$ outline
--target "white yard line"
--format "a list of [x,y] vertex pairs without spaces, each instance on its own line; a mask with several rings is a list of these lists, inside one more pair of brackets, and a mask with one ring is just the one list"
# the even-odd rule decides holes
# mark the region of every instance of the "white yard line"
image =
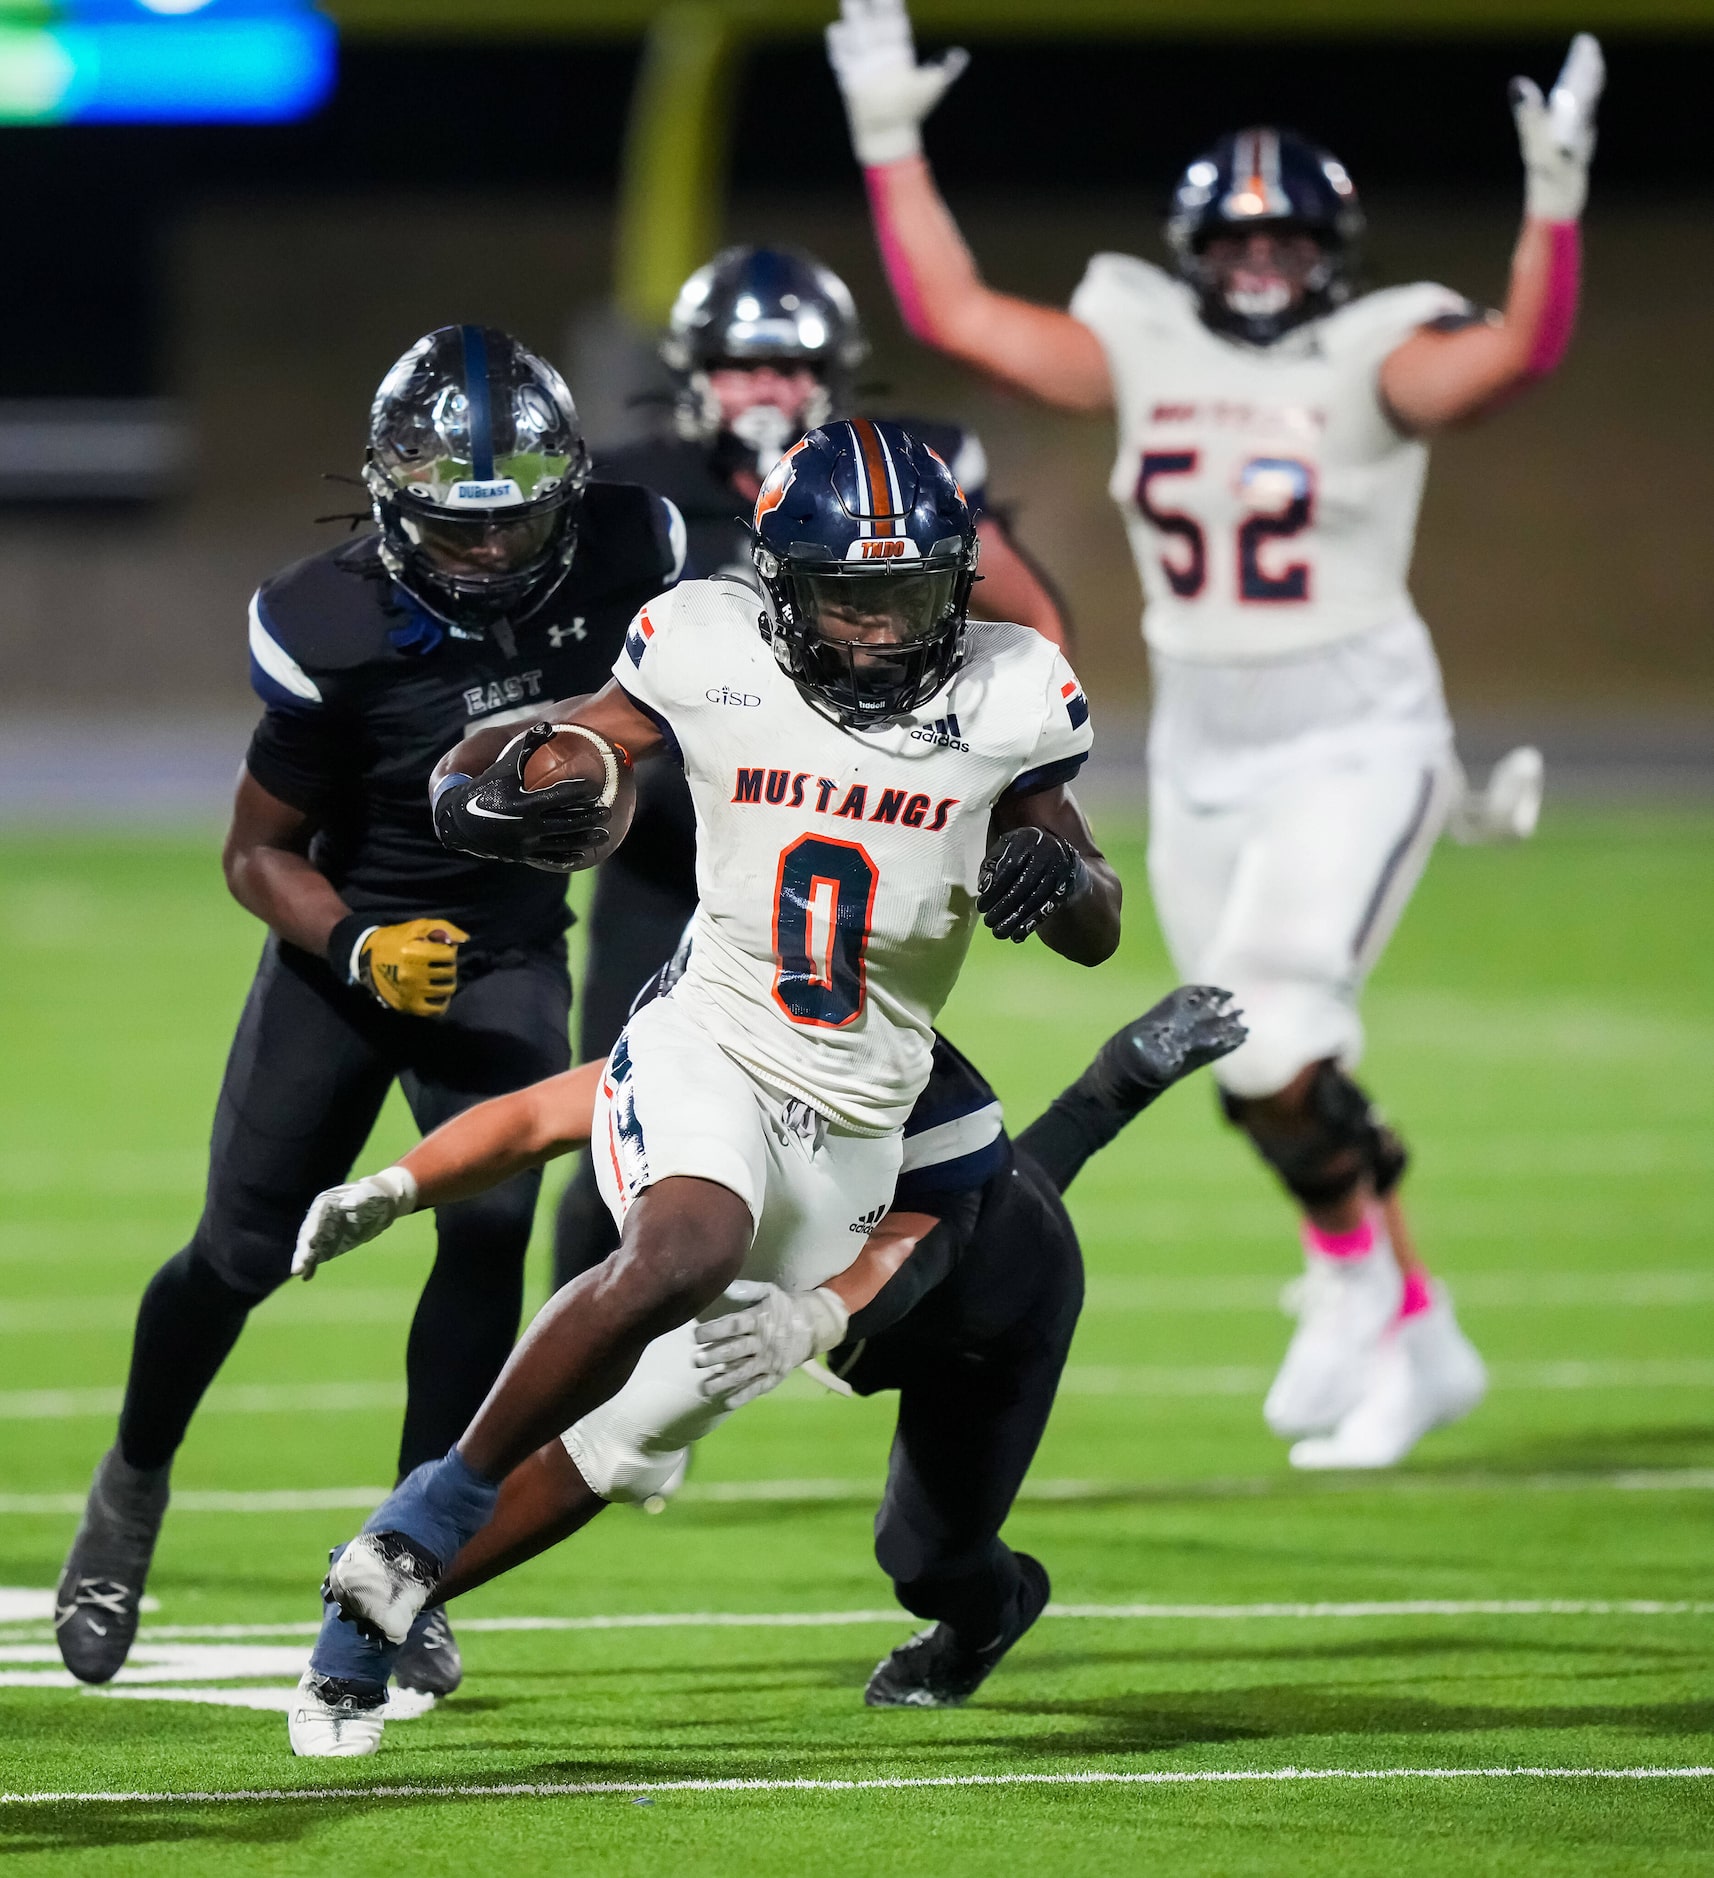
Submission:
[[1714,1778],[1714,1765],[1609,1767],[1339,1768],[1034,1772],[874,1778],[690,1779],[667,1781],[599,1781],[574,1783],[406,1784],[192,1791],[69,1791],[0,1793],[0,1804],[20,1806],[82,1804],[128,1805],[255,1804],[412,1798],[428,1800],[704,1793],[842,1792],[1043,1786],[1153,1786],[1360,1781],[1565,1780],[1645,1781]]

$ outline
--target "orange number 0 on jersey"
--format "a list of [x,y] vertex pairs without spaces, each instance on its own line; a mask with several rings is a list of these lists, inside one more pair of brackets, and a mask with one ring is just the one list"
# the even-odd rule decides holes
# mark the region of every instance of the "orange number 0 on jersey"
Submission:
[[781,852],[777,879],[772,944],[777,962],[772,995],[794,1023],[839,1029],[855,1022],[863,1010],[866,992],[866,952],[878,875],[874,862],[861,844],[806,835]]
[[[1296,458],[1257,456],[1246,461],[1239,474],[1239,488],[1253,506],[1236,531],[1236,595],[1245,603],[1270,604],[1303,602],[1311,598],[1311,570],[1307,561],[1297,560],[1270,570],[1262,562],[1263,548],[1298,535],[1313,524],[1316,498],[1314,467]],[[1138,509],[1161,534],[1176,544],[1172,553],[1162,551],[1159,565],[1171,591],[1182,599],[1196,598],[1206,587],[1208,557],[1205,527],[1187,513],[1161,506],[1149,487],[1160,479],[1195,474],[1200,461],[1197,450],[1148,452],[1143,455],[1135,495]]]

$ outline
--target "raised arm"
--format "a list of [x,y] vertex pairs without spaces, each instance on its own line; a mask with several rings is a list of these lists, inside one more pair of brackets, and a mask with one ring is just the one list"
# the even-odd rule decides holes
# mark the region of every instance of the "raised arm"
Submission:
[[1505,309],[1487,320],[1451,331],[1421,330],[1396,348],[1383,363],[1379,384],[1385,404],[1402,430],[1421,435],[1483,417],[1556,369],[1568,349],[1576,316],[1581,274],[1580,222],[1595,139],[1594,115],[1605,75],[1599,45],[1590,35],[1578,35],[1548,102],[1530,79],[1515,79],[1511,96],[1526,170],[1525,220],[1514,252]]
[[842,0],[842,18],[827,29],[829,54],[847,109],[855,154],[863,168],[877,241],[902,319],[913,336],[1048,403],[1073,410],[1100,411],[1112,405],[1112,390],[1105,355],[1095,335],[1067,312],[998,292],[985,283],[921,152],[920,124],[969,62],[966,54],[956,50],[919,67],[903,0]]

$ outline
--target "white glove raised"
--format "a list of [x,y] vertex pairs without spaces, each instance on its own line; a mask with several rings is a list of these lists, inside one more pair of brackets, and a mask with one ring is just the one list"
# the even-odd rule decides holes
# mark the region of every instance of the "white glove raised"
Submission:
[[404,1167],[395,1165],[357,1181],[321,1192],[311,1204],[299,1231],[291,1269],[293,1275],[309,1280],[320,1265],[374,1239],[399,1218],[416,1210],[418,1195],[416,1180]]
[[739,1308],[695,1326],[695,1365],[704,1372],[698,1384],[705,1397],[733,1410],[773,1389],[797,1367],[842,1342],[850,1317],[840,1298],[825,1288],[794,1294],[767,1282],[738,1280],[729,1286],[722,1301]]
[[1590,33],[1576,35],[1549,99],[1544,100],[1537,84],[1528,77],[1514,78],[1509,91],[1526,173],[1526,214],[1555,222],[1574,222],[1580,217],[1586,200],[1589,169],[1596,142],[1595,111],[1605,80],[1605,66],[1599,43]]
[[864,168],[893,164],[921,154],[921,124],[969,64],[968,52],[955,47],[929,63],[918,65],[905,0],[841,0],[841,18],[826,28],[828,55],[845,103],[855,155]]

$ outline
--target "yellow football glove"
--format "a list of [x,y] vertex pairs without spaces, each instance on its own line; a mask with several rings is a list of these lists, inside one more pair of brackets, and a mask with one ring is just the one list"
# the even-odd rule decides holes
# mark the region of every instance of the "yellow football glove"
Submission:
[[457,987],[458,948],[470,936],[448,920],[425,918],[373,928],[361,938],[353,964],[355,979],[389,1008],[420,1017],[442,1017]]

